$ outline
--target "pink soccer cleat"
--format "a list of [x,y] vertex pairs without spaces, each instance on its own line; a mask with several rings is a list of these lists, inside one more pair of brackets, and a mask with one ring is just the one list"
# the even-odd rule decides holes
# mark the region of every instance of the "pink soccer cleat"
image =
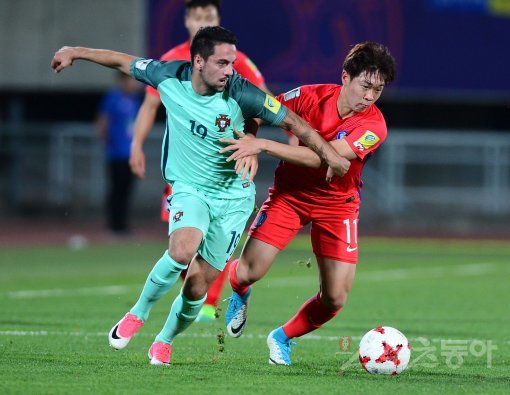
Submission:
[[136,333],[145,323],[135,315],[128,312],[111,330],[109,333],[109,342],[110,346],[118,350],[125,348],[128,344],[131,339]]
[[170,365],[170,362],[172,350],[172,345],[161,342],[154,342],[151,346],[148,352],[148,356],[152,365]]

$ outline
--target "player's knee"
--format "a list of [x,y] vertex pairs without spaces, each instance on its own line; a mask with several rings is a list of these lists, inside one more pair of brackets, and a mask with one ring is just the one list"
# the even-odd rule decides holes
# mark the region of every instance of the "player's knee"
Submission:
[[250,274],[252,275],[247,276],[246,285],[249,285],[254,283],[260,280],[261,278],[262,277],[258,275],[255,273]]
[[335,311],[342,309],[345,304],[346,303],[348,294],[343,292],[334,295],[330,295],[322,294],[321,297],[321,303],[329,309]]
[[198,300],[202,299],[205,295],[206,294],[206,290],[204,288],[196,286],[192,286],[194,287],[190,287],[186,295],[185,296],[190,300]]
[[203,298],[206,294],[207,292],[207,287],[202,283],[187,282],[183,288],[182,292],[185,297],[190,300],[199,300]]
[[191,261],[193,257],[197,252],[184,243],[172,243],[169,249],[169,256],[176,262],[183,265],[188,265]]
[[239,262],[237,269],[237,276],[238,280],[241,285],[250,285],[257,281],[261,279],[262,275],[256,270],[256,265],[252,264],[249,260],[243,260]]

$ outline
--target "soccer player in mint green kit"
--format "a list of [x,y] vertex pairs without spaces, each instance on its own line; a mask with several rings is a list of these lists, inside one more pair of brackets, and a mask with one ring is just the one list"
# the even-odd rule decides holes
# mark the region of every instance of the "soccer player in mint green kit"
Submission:
[[128,313],[109,332],[109,344],[116,349],[123,349],[148,318],[151,308],[175,283],[181,271],[188,267],[188,273],[180,293],[173,302],[168,318],[149,350],[151,365],[170,365],[173,339],[195,320],[206,297],[209,286],[219,274],[235,249],[254,206],[255,187],[251,181],[256,171],[256,158],[247,155],[242,166],[250,171],[249,180],[244,180],[246,172],[232,161],[226,162],[229,155],[218,153],[223,146],[219,139],[234,136],[234,130],[245,130],[245,120],[258,118],[292,132],[319,155],[330,167],[330,173],[341,176],[347,172],[350,163],[339,156],[308,124],[269,95],[254,86],[233,71],[233,64],[236,58],[236,37],[226,29],[218,26],[202,28],[195,36],[190,48],[192,63],[184,61],[163,62],[156,60],[139,58],[115,51],[77,47],[64,47],[55,54],[51,66],[57,73],[72,64],[74,60],[81,59],[119,70],[157,89],[167,110],[166,132],[163,140],[161,166],[164,179],[172,185],[173,191],[170,203],[169,246],[150,273],[138,300]]

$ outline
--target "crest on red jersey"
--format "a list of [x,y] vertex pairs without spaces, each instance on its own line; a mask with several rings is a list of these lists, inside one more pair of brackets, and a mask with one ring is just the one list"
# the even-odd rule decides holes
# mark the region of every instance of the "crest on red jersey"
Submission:
[[230,126],[231,121],[229,117],[228,119],[228,116],[224,114],[220,114],[216,119],[215,125],[219,127],[218,131],[220,132],[224,132],[227,127]]

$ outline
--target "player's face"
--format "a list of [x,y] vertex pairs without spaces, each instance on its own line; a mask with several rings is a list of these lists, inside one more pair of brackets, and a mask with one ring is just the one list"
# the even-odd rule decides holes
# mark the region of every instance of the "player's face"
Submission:
[[348,106],[355,112],[364,112],[369,106],[377,101],[381,95],[384,87],[384,81],[378,73],[374,73],[368,74],[364,72],[352,79],[348,75],[344,70],[342,74],[343,89],[345,89],[346,97]]
[[196,7],[189,10],[185,17],[185,25],[189,33],[190,39],[193,38],[200,28],[210,26],[218,26],[220,21],[217,8],[212,5],[209,5],[205,7]]
[[210,93],[222,92],[225,88],[229,78],[233,75],[233,65],[236,59],[236,49],[235,45],[224,43],[223,44],[219,44],[214,47],[215,51],[204,63],[202,58],[202,64],[198,65],[201,70],[200,74],[202,82]]

